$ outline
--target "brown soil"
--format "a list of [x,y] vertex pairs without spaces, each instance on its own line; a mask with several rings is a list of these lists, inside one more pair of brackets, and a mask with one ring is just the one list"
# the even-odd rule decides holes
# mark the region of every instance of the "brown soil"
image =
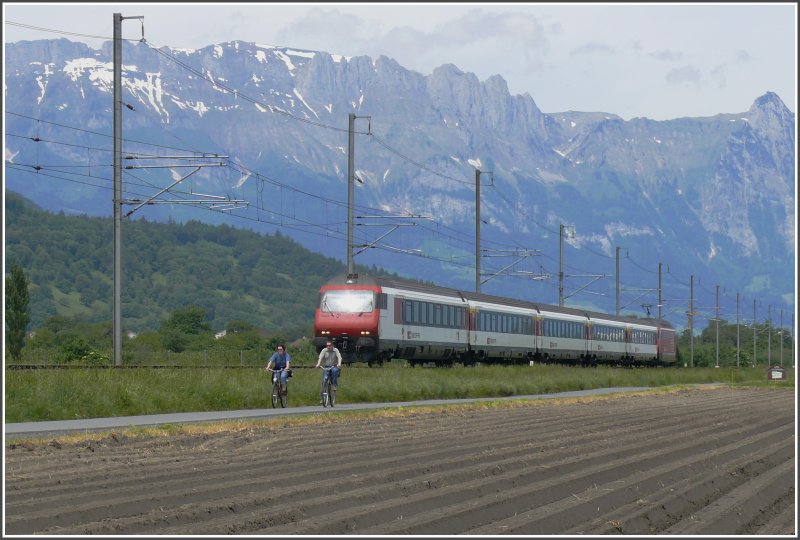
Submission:
[[668,535],[796,535],[794,390],[716,388],[561,402],[543,400],[485,408],[449,408],[394,417],[367,416],[303,426],[287,422],[215,433],[180,433],[169,436],[128,436],[117,433],[93,441],[8,444],[5,450],[5,534],[256,535],[497,535],[661,534]]

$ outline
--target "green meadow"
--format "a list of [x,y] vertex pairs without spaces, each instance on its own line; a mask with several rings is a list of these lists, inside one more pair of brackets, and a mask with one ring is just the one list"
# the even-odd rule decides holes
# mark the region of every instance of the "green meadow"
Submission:
[[[202,411],[270,408],[271,404],[269,375],[259,367],[226,368],[217,366],[141,368],[132,369],[100,368],[5,370],[5,419],[7,423]],[[378,368],[357,365],[344,367],[339,383],[337,403],[372,403],[440,399],[517,396],[611,387],[652,387],[712,383],[756,386],[795,387],[793,370],[787,370],[788,379],[784,381],[767,381],[766,368],[622,368],[602,367],[586,368],[549,365],[455,367],[451,368],[409,367],[404,361],[395,361]],[[294,369],[289,388],[289,407],[318,404],[322,370],[312,368],[313,362],[303,362]]]

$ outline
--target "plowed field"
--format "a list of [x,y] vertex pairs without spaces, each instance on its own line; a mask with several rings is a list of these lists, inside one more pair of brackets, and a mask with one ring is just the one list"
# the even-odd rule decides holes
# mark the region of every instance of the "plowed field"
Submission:
[[796,534],[795,491],[796,428],[794,390],[713,388],[559,402],[541,400],[482,408],[443,408],[386,417],[367,415],[340,421],[328,415],[316,425],[296,425],[288,421],[224,432],[130,437],[117,433],[92,441],[12,444],[5,448],[5,534],[254,535],[496,535],[660,534],[671,535]]

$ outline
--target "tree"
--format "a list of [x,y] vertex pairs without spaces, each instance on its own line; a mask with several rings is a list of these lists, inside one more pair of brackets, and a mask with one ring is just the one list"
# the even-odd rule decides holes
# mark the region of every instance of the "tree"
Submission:
[[14,361],[20,361],[27,328],[30,321],[29,304],[29,289],[30,280],[25,274],[21,266],[12,261],[10,276],[6,276],[5,285],[5,310],[6,344],[9,357]]
[[176,309],[160,327],[159,332],[163,346],[167,349],[177,353],[189,349],[198,349],[211,344],[213,340],[212,329],[207,319],[207,309],[194,305]]

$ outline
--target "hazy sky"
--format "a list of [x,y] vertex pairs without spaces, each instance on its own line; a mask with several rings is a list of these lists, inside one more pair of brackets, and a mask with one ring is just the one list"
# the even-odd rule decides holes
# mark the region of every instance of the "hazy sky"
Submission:
[[[744,112],[766,91],[774,92],[796,113],[797,67],[797,6],[789,2],[749,4],[600,4],[462,3],[458,4],[382,3],[377,4],[329,3],[215,3],[3,4],[4,41],[66,38],[98,46],[102,40],[15,26],[19,24],[110,39],[113,33],[113,12],[128,17],[143,15],[144,37],[155,46],[194,48],[235,40],[314,50],[349,56],[392,57],[405,67],[427,75],[436,67],[448,62],[484,81],[496,73],[505,79],[512,94],[529,93],[543,113],[571,110],[611,112],[627,119],[640,116],[660,120],[682,117]],[[137,19],[122,22],[124,38],[141,38],[143,25]]]

